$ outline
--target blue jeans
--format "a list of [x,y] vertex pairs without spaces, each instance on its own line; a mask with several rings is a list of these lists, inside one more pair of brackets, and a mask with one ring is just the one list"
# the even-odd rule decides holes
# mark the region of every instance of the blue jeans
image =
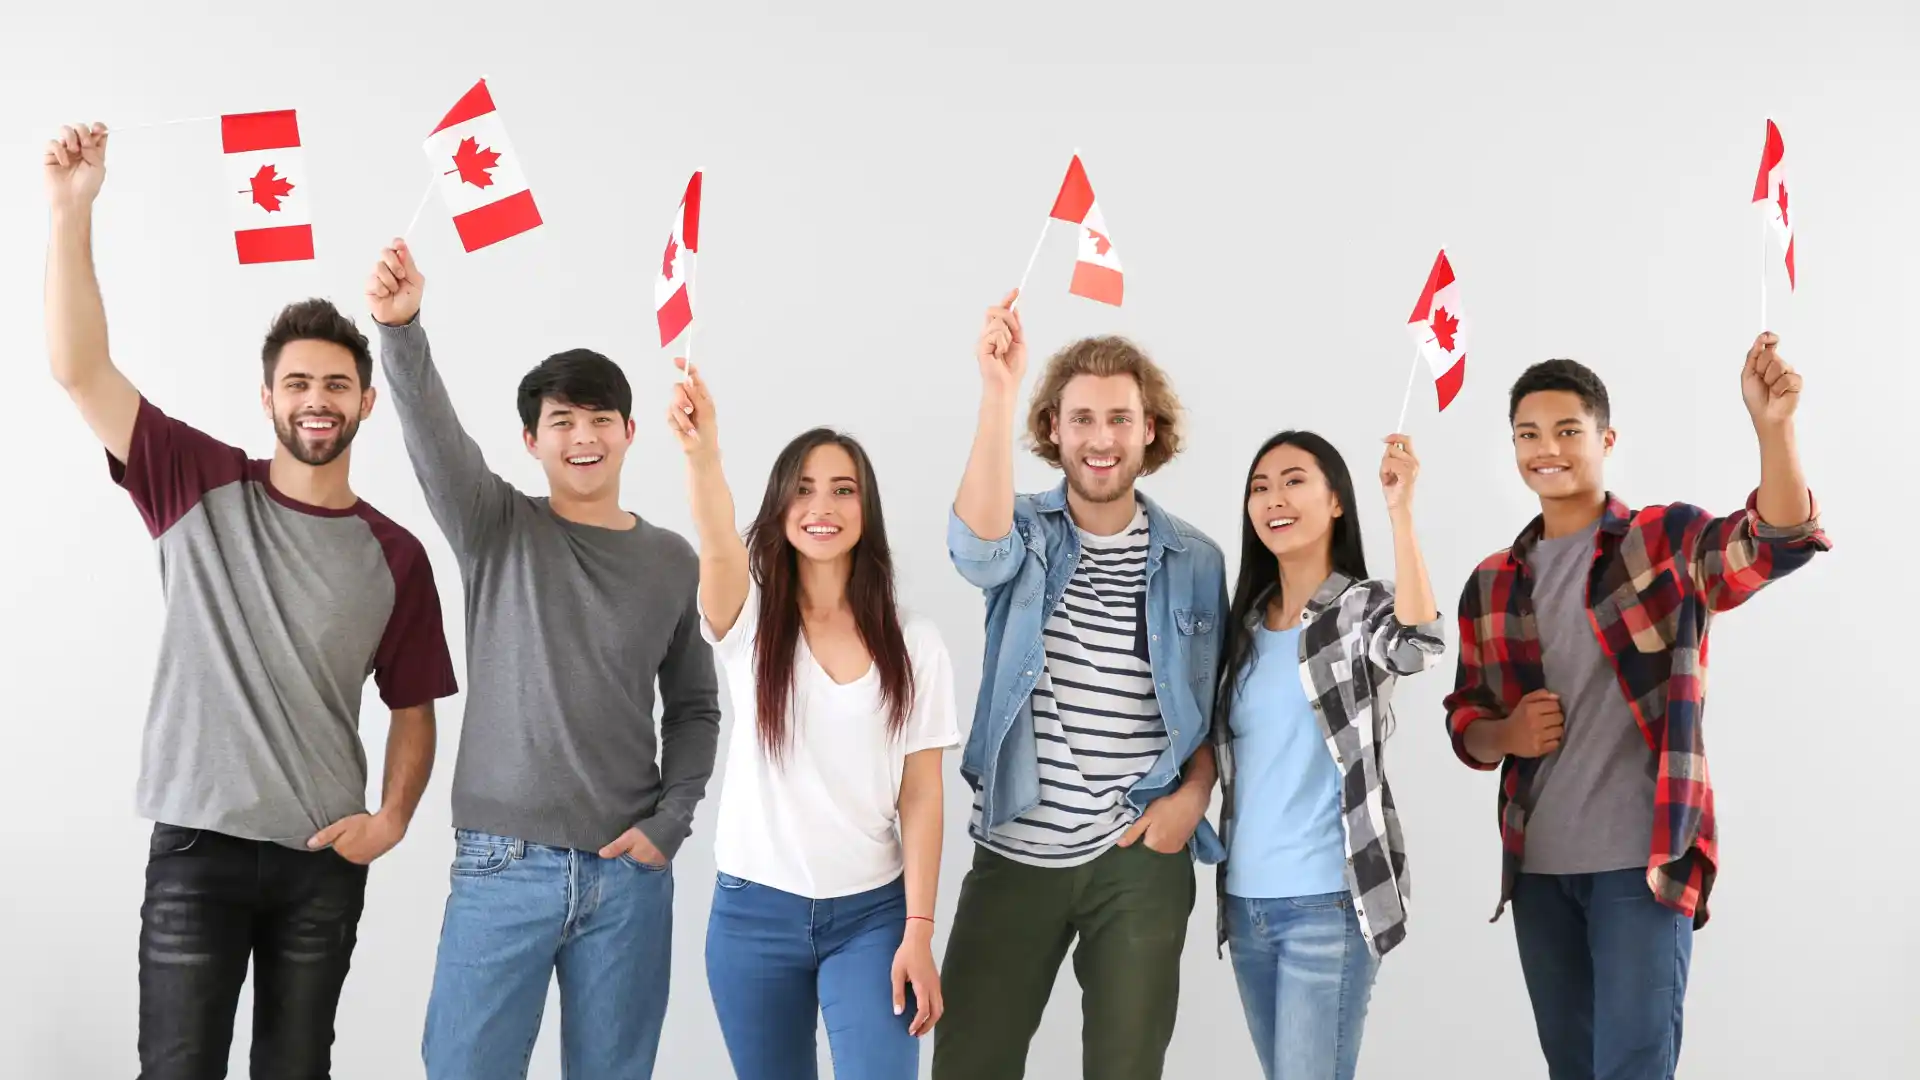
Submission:
[[1511,903],[1519,955],[1551,1080],[1671,1080],[1680,1052],[1683,1000],[1690,964],[1692,919],[1655,901],[1641,869],[1574,875],[1518,875]]
[[625,855],[606,861],[593,852],[543,846],[511,838],[460,830],[423,1039],[423,1055],[429,1080],[524,1080],[556,968],[561,1004],[562,1076],[576,1080],[643,1080],[651,1076],[668,998],[673,888],[671,869],[649,867]]
[[918,1005],[909,986],[905,1012],[895,1015],[892,1003],[891,965],[904,936],[906,907],[902,880],[852,896],[816,901],[722,873],[717,878],[705,947],[709,987],[735,1075],[753,1080],[813,1080],[817,1075],[816,1026],[824,1014],[836,1080],[911,1080],[918,1076],[919,1044],[908,1028]]
[[1378,963],[1364,939],[1348,892],[1274,899],[1225,898],[1230,953],[1247,1022],[1267,1080],[1351,1080],[1355,1073],[1363,1028]]

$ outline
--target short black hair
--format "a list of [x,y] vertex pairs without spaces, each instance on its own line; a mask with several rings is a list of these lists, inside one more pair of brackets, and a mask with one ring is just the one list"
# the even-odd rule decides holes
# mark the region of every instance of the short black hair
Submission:
[[373,359],[367,337],[357,328],[356,324],[325,299],[311,298],[289,304],[281,310],[270,327],[262,348],[263,384],[271,386],[282,350],[289,343],[301,340],[314,340],[328,342],[344,347],[353,354],[358,378],[363,390],[372,384]]
[[1545,391],[1563,391],[1575,394],[1602,429],[1610,426],[1610,404],[1606,386],[1593,371],[1573,359],[1555,358],[1537,363],[1526,369],[1513,385],[1510,394],[1509,422],[1512,423],[1520,403],[1529,394]]
[[529,371],[519,385],[517,402],[524,429],[530,432],[536,429],[544,401],[549,399],[589,411],[617,410],[624,421],[631,418],[632,390],[623,370],[605,355],[581,347],[554,354]]

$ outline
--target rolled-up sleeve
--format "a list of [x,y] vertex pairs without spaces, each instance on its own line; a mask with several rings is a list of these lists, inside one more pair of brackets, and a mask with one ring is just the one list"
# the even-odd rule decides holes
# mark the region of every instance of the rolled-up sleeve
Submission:
[[1026,551],[1017,527],[1010,528],[1007,535],[997,540],[985,540],[976,535],[950,506],[947,536],[947,544],[951,560],[963,578],[982,590],[995,588],[1012,580],[1019,570]]
[[1369,658],[1373,663],[1397,676],[1408,676],[1421,673],[1437,665],[1445,655],[1444,621],[1439,617],[1414,625],[1401,623],[1395,611],[1396,598],[1392,584],[1377,581],[1370,590],[1364,622]]

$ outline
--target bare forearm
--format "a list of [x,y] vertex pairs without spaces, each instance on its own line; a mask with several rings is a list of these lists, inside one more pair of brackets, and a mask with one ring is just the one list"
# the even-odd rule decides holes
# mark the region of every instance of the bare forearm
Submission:
[[1213,746],[1209,743],[1202,743],[1189,759],[1184,769],[1180,788],[1181,792],[1210,803],[1214,785],[1217,779],[1217,763]]
[[1805,523],[1812,515],[1811,497],[1797,450],[1797,439],[1793,422],[1790,418],[1782,423],[1759,428],[1761,480],[1757,498],[1757,509],[1761,519],[1771,526],[1785,528]]
[[987,391],[982,396],[975,436],[965,473],[955,503],[955,513],[974,534],[984,540],[999,540],[1012,530],[1015,498],[1013,483],[1013,413],[1016,401],[1012,394]]
[[919,752],[934,755],[933,768],[915,771],[910,785],[903,776],[900,822],[905,868],[905,890],[908,915],[932,918],[937,895],[943,831],[943,796],[939,767],[939,750]]
[[718,452],[707,452],[688,459],[689,496],[699,541],[700,593],[702,614],[718,635],[724,636],[736,622],[748,591],[749,555],[735,525],[735,507]]
[[428,785],[435,754],[436,726],[433,705],[429,704],[397,710],[392,713],[387,741],[380,814],[395,820],[403,827],[410,822]]
[[56,211],[52,217],[45,281],[45,331],[53,378],[69,393],[95,435],[118,460],[127,460],[138,406],[138,393],[111,362],[104,306],[91,255],[91,216],[87,209]]
[[1418,541],[1411,510],[1396,510],[1390,515],[1393,529],[1395,560],[1395,617],[1403,625],[1416,626],[1438,618],[1437,604]]

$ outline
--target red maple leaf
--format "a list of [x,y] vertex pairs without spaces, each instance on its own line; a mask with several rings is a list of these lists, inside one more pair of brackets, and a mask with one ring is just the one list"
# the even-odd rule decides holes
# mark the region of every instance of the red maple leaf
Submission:
[[1436,341],[1442,349],[1450,353],[1454,351],[1459,322],[1457,317],[1448,314],[1444,308],[1435,308],[1430,325],[1434,333]]
[[1789,204],[1788,195],[1784,182],[1779,185],[1779,195],[1777,201],[1780,211],[1783,226],[1790,228],[1790,220],[1788,216],[1788,208]]
[[664,255],[661,274],[662,278],[669,280],[673,279],[673,264],[675,260],[677,245],[670,235]]
[[1110,240],[1103,234],[1093,229],[1088,228],[1089,237],[1094,241],[1096,254],[1103,255],[1107,254],[1111,247]]
[[250,195],[252,201],[267,212],[277,212],[281,207],[281,198],[289,195],[294,188],[293,184],[284,178],[276,175],[276,166],[266,163],[250,179],[250,189],[242,189],[241,193]]
[[454,169],[447,170],[447,174],[458,173],[462,181],[481,188],[494,184],[489,171],[497,166],[500,154],[490,148],[479,148],[476,138],[468,137],[460,142],[453,156]]

